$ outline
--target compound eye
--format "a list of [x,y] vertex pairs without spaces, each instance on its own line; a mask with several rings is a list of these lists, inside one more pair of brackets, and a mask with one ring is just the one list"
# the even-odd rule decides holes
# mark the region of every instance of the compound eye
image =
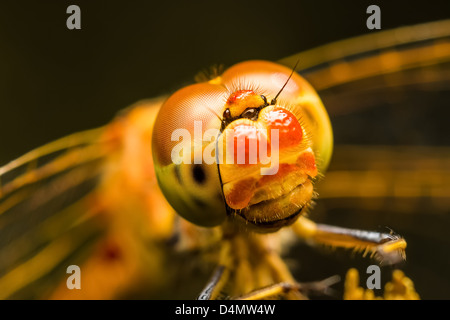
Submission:
[[[152,150],[155,172],[161,190],[170,204],[183,218],[197,225],[210,227],[220,225],[226,217],[226,206],[222,193],[222,188],[217,164],[204,162],[202,156],[206,148],[213,144],[208,140],[199,149],[197,142],[212,132],[217,132],[221,125],[218,115],[223,113],[225,100],[229,95],[228,90],[222,86],[208,83],[199,83],[181,89],[168,98],[159,111],[152,133]],[[201,163],[197,164],[195,160],[200,152]]]

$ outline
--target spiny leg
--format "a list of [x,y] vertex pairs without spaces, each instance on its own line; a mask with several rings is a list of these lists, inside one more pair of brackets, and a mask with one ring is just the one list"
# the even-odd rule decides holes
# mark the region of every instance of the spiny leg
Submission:
[[226,267],[223,265],[219,265],[215,270],[211,278],[208,282],[205,287],[199,295],[197,299],[198,300],[210,300],[215,299],[226,281],[228,277]]
[[212,300],[216,298],[225,285],[229,278],[230,268],[230,241],[224,241],[223,245],[220,252],[219,263],[205,287],[198,296],[197,300]]
[[312,292],[322,294],[329,294],[330,287],[340,281],[340,276],[333,276],[328,278],[321,281],[307,283],[285,282],[280,282],[254,291],[242,296],[234,298],[240,300],[257,300],[268,299],[277,297],[282,296],[288,296],[292,293],[296,298],[307,299],[303,294],[307,295]]
[[314,241],[314,242],[335,247],[341,247],[364,251],[364,255],[371,253],[371,257],[376,256],[382,263],[393,264],[397,263],[405,259],[405,255],[404,251],[407,245],[405,240],[399,235],[392,233],[383,233],[371,231],[367,231],[338,227],[322,224],[317,224],[310,220],[304,217],[300,217],[297,222],[292,226],[295,233],[305,239]]
[[300,287],[297,283],[284,282],[280,282],[254,291],[242,296],[233,298],[239,300],[258,300],[274,298],[283,295],[287,295],[293,292],[299,292]]

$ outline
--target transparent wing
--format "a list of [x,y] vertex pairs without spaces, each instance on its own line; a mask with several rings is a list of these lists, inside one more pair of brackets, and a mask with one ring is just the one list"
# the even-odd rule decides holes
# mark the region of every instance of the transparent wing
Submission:
[[0,168],[0,176],[2,183],[0,187],[0,279],[1,297],[39,297],[49,288],[42,281],[49,273],[60,274],[54,281],[58,281],[65,272],[55,272],[65,260],[80,261],[75,256],[85,255],[90,247],[86,245],[91,243],[101,234],[102,226],[85,201],[88,196],[95,188],[102,173],[102,164],[106,155],[101,145],[107,142],[100,139],[101,128],[72,135],[36,149]]
[[[101,265],[119,273],[123,270],[117,267],[119,261],[122,268],[132,268],[124,262],[128,256],[122,255],[118,256],[122,245],[130,245],[134,240],[127,240],[128,229],[122,235],[114,205],[110,199],[117,199],[127,205],[128,198],[113,193],[127,188],[124,182],[129,176],[120,173],[122,167],[136,169],[141,163],[133,162],[137,158],[129,148],[129,143],[150,145],[150,134],[154,118],[161,99],[138,103],[122,113],[109,125],[96,129],[77,133],[63,138],[38,148],[7,164],[0,168],[0,298],[35,298],[50,297],[56,288],[67,279],[66,269],[71,264],[81,265],[87,261],[92,272],[84,271],[84,277],[101,278]],[[139,112],[150,125],[145,132],[140,131],[140,120],[135,116]],[[142,177],[143,183],[152,191],[157,180],[152,179],[152,170],[146,180]],[[145,148],[142,161],[151,161],[149,148]],[[112,287],[121,285],[117,279],[111,279]],[[127,215],[126,209],[118,207],[117,211]],[[107,257],[92,258],[93,254],[103,254]],[[89,290],[94,291],[85,287],[83,292],[90,294]],[[128,215],[130,220],[134,219],[133,215]],[[63,293],[55,297],[65,297]],[[130,226],[123,224],[124,229]],[[157,200],[157,196],[149,199]]]
[[[450,39],[450,20],[438,21],[373,33],[335,42],[302,52],[280,60],[281,65],[293,66],[299,60],[299,72],[310,81],[319,93],[331,88],[382,75],[402,72],[407,70],[436,65],[450,61],[449,53]],[[448,73],[437,72],[429,76],[436,78],[444,77],[444,82],[448,81]],[[421,83],[429,82],[429,79],[423,78],[416,80]],[[403,78],[404,83],[414,81]],[[385,83],[390,86],[389,82]]]

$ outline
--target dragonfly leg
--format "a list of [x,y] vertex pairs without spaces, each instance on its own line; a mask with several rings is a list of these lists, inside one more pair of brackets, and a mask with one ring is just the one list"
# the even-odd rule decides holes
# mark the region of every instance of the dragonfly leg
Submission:
[[197,300],[211,300],[216,298],[228,277],[228,271],[224,265],[219,265],[215,270],[211,278],[208,282],[205,287],[199,295]]
[[211,300],[216,299],[220,292],[223,288],[229,278],[230,268],[230,245],[229,241],[224,241],[220,254],[219,263],[208,282],[197,298],[197,300]]
[[375,257],[383,263],[390,264],[394,264],[400,262],[405,259],[405,255],[406,241],[400,236],[393,233],[384,233],[345,228],[316,223],[304,217],[300,217],[293,226],[294,233],[307,240],[311,240],[316,243],[338,247],[348,248],[364,252],[364,256],[370,253],[371,257]]
[[330,288],[332,285],[340,281],[340,276],[333,276],[328,278],[321,281],[307,283],[287,282],[282,282],[267,286],[236,298],[236,299],[241,300],[257,300],[275,298],[280,296],[284,296],[288,297],[290,293],[291,294],[297,293],[297,298],[306,299],[306,298],[303,294],[307,295],[313,292],[323,295],[329,295],[333,292]]
[[[281,296],[285,296],[291,293],[295,293],[299,292],[300,286],[299,284],[290,282],[280,282],[251,292],[242,296],[233,299],[240,300],[258,300],[274,298]],[[305,297],[301,296],[305,299]]]

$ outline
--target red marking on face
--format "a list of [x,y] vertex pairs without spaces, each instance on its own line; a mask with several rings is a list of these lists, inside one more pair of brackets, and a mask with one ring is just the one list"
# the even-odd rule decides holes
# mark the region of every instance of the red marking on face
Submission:
[[235,103],[238,101],[243,100],[247,97],[253,95],[255,95],[254,91],[250,90],[238,90],[230,95],[226,103],[230,105]]
[[232,189],[227,193],[226,197],[226,201],[229,206],[234,209],[242,209],[246,207],[253,196],[254,195],[255,187],[257,180],[253,178],[249,178],[242,180],[233,185]]
[[303,131],[301,126],[297,119],[290,111],[280,108],[275,107],[271,110],[263,114],[262,120],[266,125],[269,132],[269,138],[271,133],[271,129],[279,129],[279,147],[280,149],[297,145],[302,141],[303,135]]
[[318,170],[317,168],[314,154],[311,152],[303,152],[298,158],[296,162],[300,169],[304,170],[306,174],[307,174],[312,177],[314,177],[318,174]]

